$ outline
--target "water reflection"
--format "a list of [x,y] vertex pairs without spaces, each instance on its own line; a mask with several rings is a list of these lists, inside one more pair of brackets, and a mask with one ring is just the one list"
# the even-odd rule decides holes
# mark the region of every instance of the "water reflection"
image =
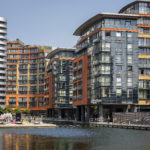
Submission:
[[[4,135],[4,140],[2,141],[5,141],[5,148],[3,147],[2,146],[1,150],[5,149],[6,150],[89,150],[90,146],[88,143],[76,142],[68,142],[67,140],[61,139],[55,139],[51,137],[43,136],[34,135],[16,134],[7,133],[5,134]],[[2,143],[1,145],[3,145]]]
[[111,150],[145,150],[149,150],[150,148],[150,143],[149,141],[150,137],[150,133],[149,131],[145,131],[131,130],[107,128],[95,129],[77,129],[58,128],[54,129],[6,129],[0,130],[0,150]]

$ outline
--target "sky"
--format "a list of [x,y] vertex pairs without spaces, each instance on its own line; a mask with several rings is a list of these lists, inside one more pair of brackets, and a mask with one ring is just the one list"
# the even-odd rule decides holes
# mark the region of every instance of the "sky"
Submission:
[[68,48],[72,48],[76,43],[79,37],[73,35],[74,31],[83,23],[90,18],[101,12],[109,12],[116,13],[123,7],[134,0],[0,0],[0,16],[7,18],[7,33],[8,31],[7,39],[12,41],[18,38],[26,44],[29,45],[38,45],[47,46]]

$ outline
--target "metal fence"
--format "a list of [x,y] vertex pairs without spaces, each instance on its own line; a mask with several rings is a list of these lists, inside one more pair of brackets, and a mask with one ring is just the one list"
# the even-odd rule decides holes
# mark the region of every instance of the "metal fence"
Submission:
[[137,112],[135,113],[113,113],[113,123],[117,123],[132,124],[137,124],[141,125],[139,124],[146,125],[150,125],[150,112],[144,113],[146,112]]

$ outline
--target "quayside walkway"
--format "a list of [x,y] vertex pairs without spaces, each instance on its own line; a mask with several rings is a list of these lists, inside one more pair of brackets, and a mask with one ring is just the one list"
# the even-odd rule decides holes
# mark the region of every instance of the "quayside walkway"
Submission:
[[90,127],[102,127],[117,128],[131,129],[142,130],[150,130],[150,125],[146,125],[136,124],[128,124],[114,123],[100,122],[91,122],[89,123]]
[[84,122],[72,120],[49,120],[51,121],[46,121],[46,123],[52,123],[62,127],[80,127],[85,125],[91,127],[100,127],[115,128],[131,129],[140,130],[150,130],[150,125],[135,124],[125,123],[120,123],[104,122]]

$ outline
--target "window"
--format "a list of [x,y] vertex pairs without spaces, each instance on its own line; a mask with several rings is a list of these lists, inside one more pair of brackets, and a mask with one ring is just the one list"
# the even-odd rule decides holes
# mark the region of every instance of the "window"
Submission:
[[133,90],[132,89],[128,89],[127,92],[127,96],[128,98],[132,98],[133,94]]
[[59,96],[66,96],[66,91],[62,90],[59,91]]
[[128,78],[127,81],[127,86],[132,86],[132,78]]
[[102,51],[110,51],[110,43],[102,43]]
[[116,80],[116,86],[121,86],[122,85],[121,81],[122,82],[120,77],[117,77]]
[[39,107],[43,107],[44,105],[44,98],[43,97],[39,97]]
[[110,74],[110,66],[102,66],[100,67],[101,73],[102,74]]
[[101,62],[104,63],[110,63],[110,55],[108,54],[102,54],[100,58]]
[[30,97],[30,101],[29,106],[32,107],[36,107],[36,97]]
[[19,97],[19,106],[22,107],[27,107],[27,97]]
[[12,107],[16,107],[16,97],[9,97],[9,106]]
[[132,66],[128,66],[127,69],[128,71],[132,71]]
[[110,36],[111,32],[112,31],[105,31],[105,36]]
[[132,51],[132,44],[128,44],[127,47],[127,51],[130,52]]
[[116,37],[121,37],[121,32],[116,32]]
[[127,37],[130,38],[132,37],[132,33],[127,33]]
[[129,55],[127,57],[127,63],[132,64],[132,57],[133,56]]
[[116,55],[116,63],[121,63],[122,62],[121,57],[121,55]]
[[116,97],[121,97],[122,95],[122,90],[120,89],[116,89]]
[[121,72],[122,68],[122,66],[116,66],[116,70],[117,72]]

